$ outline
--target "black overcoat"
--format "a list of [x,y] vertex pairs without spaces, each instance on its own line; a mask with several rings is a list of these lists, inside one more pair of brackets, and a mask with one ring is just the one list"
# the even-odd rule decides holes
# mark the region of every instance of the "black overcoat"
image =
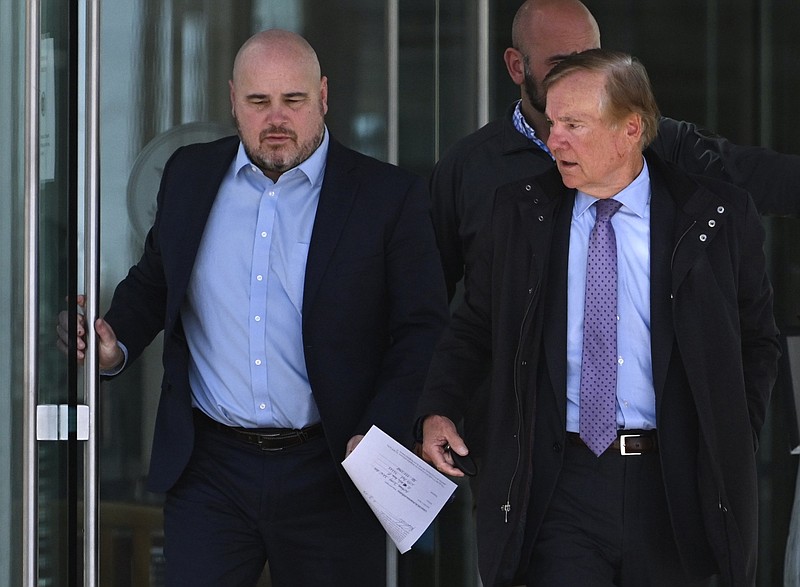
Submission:
[[[755,453],[780,353],[772,310],[772,290],[765,272],[764,235],[754,204],[746,193],[726,184],[685,174],[646,151],[651,180],[651,344],[659,447],[672,528],[686,573],[698,578],[717,568],[728,585],[754,585],[757,547],[757,494]],[[465,301],[455,314],[434,356],[417,415],[440,414],[459,422],[487,372],[491,372],[491,388],[486,403],[486,435],[481,444],[477,522],[480,572],[486,587],[511,585],[521,563],[524,528],[535,534],[554,490],[563,459],[566,413],[566,295],[569,230],[575,191],[564,187],[556,170],[499,188],[475,263],[469,267]]]

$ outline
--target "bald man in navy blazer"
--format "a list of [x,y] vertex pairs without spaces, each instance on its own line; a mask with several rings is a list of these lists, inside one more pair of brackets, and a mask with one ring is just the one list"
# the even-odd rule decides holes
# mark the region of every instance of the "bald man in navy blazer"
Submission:
[[165,493],[165,551],[168,585],[253,585],[268,559],[273,585],[383,585],[386,536],[339,464],[373,425],[410,445],[412,415],[436,341],[447,320],[446,294],[423,181],[411,174],[348,149],[331,138],[324,124],[328,87],[313,49],[299,35],[272,29],[248,39],[237,56],[230,85],[232,108],[240,136],[178,149],[165,167],[158,196],[158,210],[141,259],[116,289],[109,312],[94,326],[100,340],[101,372],[114,377],[136,359],[159,332],[164,331],[164,373],[149,474],[149,489]]

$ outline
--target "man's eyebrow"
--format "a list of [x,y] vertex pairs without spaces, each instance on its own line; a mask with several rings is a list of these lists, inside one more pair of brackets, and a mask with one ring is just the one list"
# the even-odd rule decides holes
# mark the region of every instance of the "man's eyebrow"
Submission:
[[574,114],[568,113],[561,116],[554,117],[556,121],[567,123],[571,123],[580,122],[584,120],[585,116],[580,113]]
[[[304,98],[309,95],[307,92],[297,91],[295,92],[290,92],[282,94],[281,93],[281,97],[286,98]],[[245,96],[249,100],[261,100],[270,98],[269,94],[259,93],[252,93]]]

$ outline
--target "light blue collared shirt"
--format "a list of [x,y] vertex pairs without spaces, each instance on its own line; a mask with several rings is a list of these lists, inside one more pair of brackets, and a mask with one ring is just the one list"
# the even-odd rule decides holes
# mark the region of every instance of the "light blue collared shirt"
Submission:
[[322,143],[306,161],[284,173],[274,182],[251,162],[240,143],[236,157],[222,183],[207,221],[182,310],[182,319],[190,351],[189,378],[193,395],[193,404],[215,420],[231,426],[300,428],[319,421],[320,417],[312,395],[305,364],[302,336],[302,307],[306,261],[324,173],[329,140],[326,128]]
[[[656,427],[650,332],[650,180],[646,161],[642,171],[634,181],[613,198],[623,204],[611,220],[616,236],[618,259],[618,314],[617,341],[618,359],[617,382],[617,426],[622,429],[651,429]],[[567,341],[567,431],[579,432],[580,377],[583,337],[585,285],[589,235],[595,223],[595,198],[578,191],[575,201],[571,226],[569,254]]]

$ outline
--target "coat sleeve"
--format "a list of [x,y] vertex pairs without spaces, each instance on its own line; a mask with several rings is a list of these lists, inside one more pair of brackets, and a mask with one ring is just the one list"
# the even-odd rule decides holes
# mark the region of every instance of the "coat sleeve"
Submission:
[[435,351],[422,396],[418,404],[415,421],[419,424],[424,417],[433,414],[445,416],[457,423],[462,420],[471,403],[475,393],[488,375],[491,367],[492,319],[491,276],[493,251],[492,222],[490,219],[479,234],[476,244],[478,253],[466,276],[465,298],[456,310]]
[[129,269],[127,276],[117,285],[108,311],[104,317],[111,325],[117,337],[125,346],[128,352],[126,368],[136,359],[164,327],[166,309],[167,287],[160,245],[160,228],[167,183],[174,167],[174,162],[182,150],[178,149],[170,158],[166,165],[157,197],[157,208],[155,220],[145,239],[142,255],[137,263]]
[[770,395],[777,376],[777,364],[781,353],[778,338],[778,332],[773,313],[773,292],[766,270],[763,248],[765,232],[761,224],[753,201],[749,198],[744,223],[744,238],[741,248],[741,261],[739,267],[739,284],[738,295],[744,379],[750,420],[756,446],[765,418]]
[[456,289],[456,285],[464,275],[464,258],[459,231],[460,224],[458,199],[461,192],[461,180],[463,176],[458,157],[450,153],[438,162],[433,171],[430,179],[431,213],[445,278],[448,300],[452,300]]
[[661,157],[676,164],[686,172],[708,176],[733,184],[751,193],[759,214],[800,217],[800,156],[780,153],[764,147],[737,145],[722,137],[684,121],[662,118],[659,124],[658,134],[652,147]]

